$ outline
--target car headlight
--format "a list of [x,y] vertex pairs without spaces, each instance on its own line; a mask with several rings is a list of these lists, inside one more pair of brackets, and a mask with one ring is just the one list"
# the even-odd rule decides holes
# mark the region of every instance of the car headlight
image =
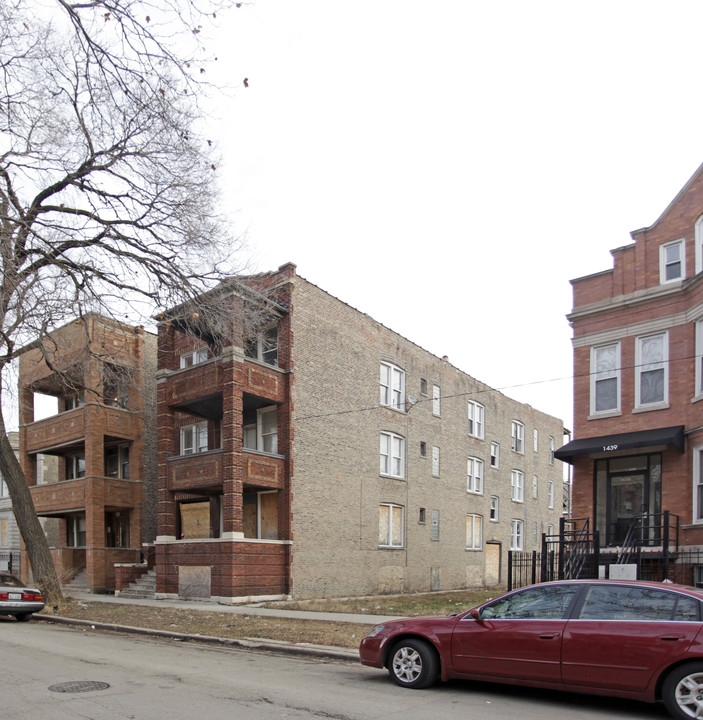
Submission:
[[378,625],[371,629],[371,631],[367,634],[366,638],[374,637],[383,631],[385,627],[384,625]]

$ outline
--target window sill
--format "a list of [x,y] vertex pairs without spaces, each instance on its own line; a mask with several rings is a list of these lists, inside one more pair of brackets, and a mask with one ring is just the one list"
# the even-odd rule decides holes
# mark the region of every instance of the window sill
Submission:
[[692,404],[703,400],[703,394],[696,394],[691,400],[691,402]]
[[387,546],[379,545],[377,549],[382,550],[401,551],[405,549],[405,547],[403,546]]
[[465,548],[466,552],[480,552],[484,549],[483,548],[479,548],[467,547]]
[[466,492],[471,495],[478,496],[484,496],[484,492],[480,491],[482,492],[471,490],[467,490]]
[[385,478],[397,480],[405,481],[405,477],[403,476],[395,476],[383,473],[379,473],[379,476]]
[[590,414],[587,418],[588,421],[601,419],[614,417],[618,417],[622,416],[622,411],[619,409],[613,410],[598,412],[594,412]]
[[668,402],[662,402],[664,403],[659,403],[633,408],[632,414],[636,414],[640,413],[660,410],[669,409],[670,406]]
[[210,450],[196,453],[181,454],[174,456],[168,457],[167,461],[181,460],[185,458],[194,458],[201,457],[217,453],[222,453],[222,448],[218,448]]
[[243,447],[242,450],[247,453],[254,454],[262,456],[274,458],[285,459],[285,455],[283,455],[276,453],[271,453],[264,451],[251,448]]

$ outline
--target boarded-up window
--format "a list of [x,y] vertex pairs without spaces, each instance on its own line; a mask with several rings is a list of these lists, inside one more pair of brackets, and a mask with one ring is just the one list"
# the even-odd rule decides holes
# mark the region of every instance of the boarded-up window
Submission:
[[198,539],[210,537],[210,502],[208,501],[192,503],[183,503],[180,506],[181,524],[181,539]]
[[383,547],[403,547],[403,507],[390,504],[381,504],[379,508],[379,545]]
[[270,539],[274,540],[278,539],[278,492],[244,493],[243,500],[243,528],[244,536],[248,538]]
[[9,547],[9,522],[8,518],[0,518],[0,547]]

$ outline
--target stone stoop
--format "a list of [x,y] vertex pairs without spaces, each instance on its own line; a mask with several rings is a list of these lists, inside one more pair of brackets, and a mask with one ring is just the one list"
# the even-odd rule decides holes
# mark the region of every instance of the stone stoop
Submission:
[[155,569],[150,569],[137,580],[122,590],[116,593],[116,596],[127,598],[154,599],[156,591],[156,573]]
[[62,590],[66,592],[70,595],[72,591],[85,593],[88,592],[87,587],[87,571],[85,568],[79,572],[67,583],[62,585]]

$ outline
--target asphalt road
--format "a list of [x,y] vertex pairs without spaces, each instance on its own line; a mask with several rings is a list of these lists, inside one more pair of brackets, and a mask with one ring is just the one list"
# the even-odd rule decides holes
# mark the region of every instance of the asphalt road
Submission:
[[[662,707],[624,701],[466,682],[453,682],[423,691],[407,691],[392,684],[386,673],[351,662],[323,660],[138,636],[111,634],[34,621],[24,624],[0,617],[0,719],[5,720],[87,720],[268,720],[291,718],[334,720],[468,720],[645,720],[668,717]],[[109,686],[98,690],[92,683],[103,683]]]

